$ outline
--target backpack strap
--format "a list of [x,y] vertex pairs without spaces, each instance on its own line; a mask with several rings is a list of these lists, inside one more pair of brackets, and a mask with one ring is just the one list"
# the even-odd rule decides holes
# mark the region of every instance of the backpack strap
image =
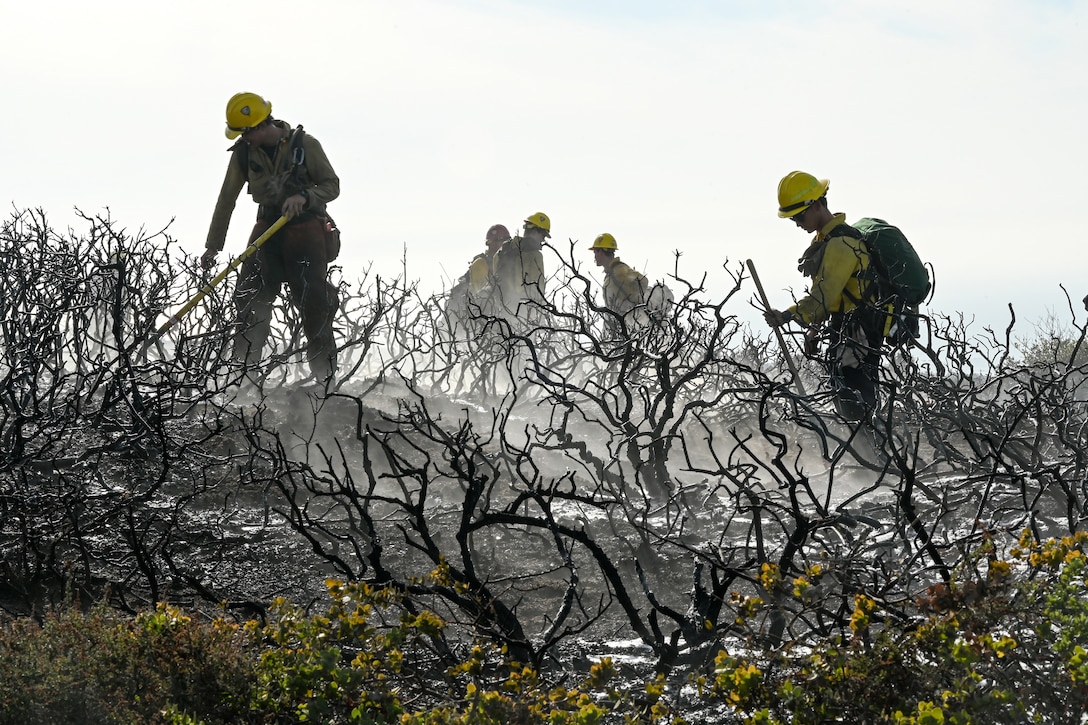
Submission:
[[298,125],[293,129],[289,143],[291,150],[291,172],[293,176],[297,176],[298,169],[305,164],[305,150],[303,146],[303,140],[306,135],[302,125]]
[[829,238],[835,236],[845,236],[864,241],[864,236],[858,229],[848,224],[844,223],[837,226],[830,231],[827,236]]
[[[289,147],[291,151],[291,166],[290,173],[297,180],[299,169],[305,165],[305,150],[303,143],[306,134],[302,125],[298,125],[292,131],[289,141]],[[240,138],[228,149],[240,164],[247,181],[248,179],[249,145]]]
[[[849,224],[843,223],[833,228],[825,237],[828,238],[839,236],[849,237],[865,243],[865,238],[862,232]],[[876,280],[868,277],[869,284],[866,284],[864,297],[866,302],[872,302],[876,296]],[[855,295],[844,289],[842,293],[858,307],[863,306],[863,300],[857,299]],[[870,264],[875,264],[874,259],[866,243],[866,251],[869,252]],[[860,270],[853,275],[860,279],[864,271]]]
[[[306,200],[307,208],[310,203],[310,195],[309,190],[311,185],[306,164],[306,152],[303,144],[306,134],[301,124],[293,128],[288,144],[291,156],[291,164],[289,172],[289,177],[298,191]],[[327,216],[327,210],[319,213]]]

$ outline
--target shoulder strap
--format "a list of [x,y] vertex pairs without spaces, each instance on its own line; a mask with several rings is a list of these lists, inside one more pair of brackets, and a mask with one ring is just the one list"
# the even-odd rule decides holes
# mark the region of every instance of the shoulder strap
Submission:
[[305,164],[305,150],[303,146],[303,141],[305,134],[302,124],[293,129],[289,145],[291,149],[292,157],[291,155],[292,165],[291,170],[293,175],[299,168]]
[[864,240],[864,236],[862,232],[848,224],[844,223],[837,226],[830,231],[827,236],[829,238],[833,236],[846,236],[860,240]]
[[[861,299],[844,289],[843,294],[860,308],[866,302],[873,302],[878,295],[876,282],[865,275],[864,270],[859,270],[854,276],[868,281]],[[849,224],[844,223],[835,227],[830,231],[825,239],[835,236],[846,236],[863,242],[869,255],[871,265],[875,263],[873,253],[868,249],[868,245],[865,241],[865,234]]]
[[[305,164],[305,152],[303,141],[306,135],[302,125],[293,128],[289,144],[291,151],[291,174],[296,174],[299,168]],[[244,174],[248,181],[248,156],[249,146],[240,137],[228,150],[238,159]]]

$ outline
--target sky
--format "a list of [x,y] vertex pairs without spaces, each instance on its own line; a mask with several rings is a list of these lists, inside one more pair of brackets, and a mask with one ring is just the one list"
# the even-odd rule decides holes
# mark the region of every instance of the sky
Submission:
[[[656,280],[678,271],[720,299],[744,259],[753,259],[774,306],[783,307],[805,286],[795,264],[809,238],[777,213],[777,181],[796,168],[830,180],[829,206],[852,219],[876,215],[900,227],[935,271],[936,289],[929,309],[1003,330],[1012,305],[1021,324],[1031,326],[1053,312],[1068,320],[1063,284],[1083,322],[1088,247],[1083,220],[1088,161],[1088,0],[817,0],[805,4],[780,0],[312,0],[308,3],[272,0],[236,6],[208,0],[168,3],[155,0],[40,0],[1,9],[5,152],[0,197],[11,209],[42,208],[56,228],[86,228],[74,214],[107,215],[128,231],[169,229],[179,253],[200,255],[228,158],[223,130],[226,101],[239,90],[257,92],[272,102],[274,116],[303,127],[321,142],[341,180],[341,196],[328,207],[343,231],[343,276],[406,274],[429,293],[462,275],[494,222],[516,231],[534,211],[550,215],[553,243],[566,253],[572,240],[584,271],[594,271],[588,245],[602,231],[615,235],[621,257]],[[227,253],[243,250],[256,208],[243,192],[227,238]],[[732,312],[756,320],[750,282]]]

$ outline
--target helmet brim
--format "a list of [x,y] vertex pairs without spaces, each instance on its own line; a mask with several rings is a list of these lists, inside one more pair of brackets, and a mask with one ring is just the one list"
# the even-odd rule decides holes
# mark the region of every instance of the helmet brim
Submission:
[[779,218],[791,218],[801,213],[827,194],[830,184],[829,179],[819,179],[816,190],[816,194],[814,198],[808,201],[804,205],[794,209],[784,210],[780,208],[778,212]]
[[[549,229],[542,226],[536,223],[532,218],[528,218],[523,221],[523,224],[531,226],[535,228],[539,228],[544,232],[544,236],[550,238],[551,234]],[[545,216],[542,214],[533,216],[539,218]]]
[[778,217],[783,219],[790,218],[802,213],[809,208],[810,208],[814,201],[808,203],[801,207],[784,211],[780,209],[778,212]]

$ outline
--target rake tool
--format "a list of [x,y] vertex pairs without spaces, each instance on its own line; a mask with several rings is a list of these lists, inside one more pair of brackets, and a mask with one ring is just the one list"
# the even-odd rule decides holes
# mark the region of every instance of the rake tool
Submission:
[[279,218],[262,234],[235,258],[219,273],[173,315],[159,327],[152,337],[144,344],[143,349],[145,351],[175,325],[210,293],[230,274],[234,271],[247,259],[251,256],[281,228],[287,223],[288,218],[285,214]]
[[[803,396],[807,395],[795,364],[779,327],[773,329],[779,345],[798,391]],[[771,309],[770,304],[752,260],[748,259],[746,263],[752,275],[753,280],[765,309]]]

